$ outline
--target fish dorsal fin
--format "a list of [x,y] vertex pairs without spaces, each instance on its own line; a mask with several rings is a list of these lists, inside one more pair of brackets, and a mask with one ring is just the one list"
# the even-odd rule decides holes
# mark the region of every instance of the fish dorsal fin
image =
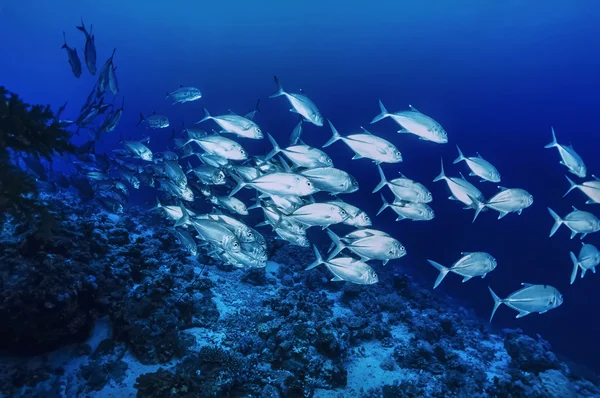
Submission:
[[343,279],[337,276],[335,276],[330,280],[333,281],[343,281]]
[[468,255],[472,254],[472,252],[461,252],[461,255],[465,256]]
[[300,143],[298,144],[308,146],[303,140],[299,139],[298,139],[297,143]]
[[237,117],[237,113],[236,113],[230,109],[227,110],[231,113],[229,114],[236,115]]
[[462,179],[466,181],[466,179],[462,173],[463,172],[459,172],[459,174],[461,178]]
[[372,133],[362,126],[360,126],[360,127],[364,133],[369,135],[373,135]]
[[416,108],[409,104],[409,106],[410,110],[414,112],[421,113],[421,112],[416,109]]
[[499,185],[499,186],[496,187],[502,191],[508,190],[508,188]]
[[483,158],[480,154],[479,152],[476,152],[477,157],[479,157],[480,159],[484,159]]
[[524,287],[529,287],[534,286],[534,284],[528,283],[522,283],[520,284]]
[[580,211],[574,206],[572,206],[573,211]]
[[593,174],[592,173],[592,177],[596,180],[598,180],[596,181],[600,180],[600,178]]
[[291,168],[290,167],[283,157],[280,155],[278,155],[278,157],[282,166],[287,173],[291,172]]

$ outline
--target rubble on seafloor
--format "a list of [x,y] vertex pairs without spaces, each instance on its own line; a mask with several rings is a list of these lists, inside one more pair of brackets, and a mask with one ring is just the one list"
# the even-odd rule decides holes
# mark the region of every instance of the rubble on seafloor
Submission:
[[467,397],[600,397],[600,381],[595,374],[558,359],[540,336],[531,337],[518,330],[493,330],[468,310],[431,294],[408,276],[390,273],[375,286],[363,286],[333,282],[325,269],[303,270],[312,260],[312,251],[269,239],[270,260],[266,268],[241,270],[217,264],[201,255],[192,258],[179,245],[170,225],[133,206],[118,217],[81,205],[76,197],[65,191],[50,198],[65,218],[43,237],[19,230],[5,224],[2,229],[0,309],[0,392],[4,397],[32,396],[55,397],[188,397],[209,396],[280,397]]

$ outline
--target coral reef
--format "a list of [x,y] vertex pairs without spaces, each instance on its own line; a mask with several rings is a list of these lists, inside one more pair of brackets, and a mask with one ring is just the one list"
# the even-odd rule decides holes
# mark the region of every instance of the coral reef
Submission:
[[371,287],[333,282],[325,267],[304,271],[313,258],[311,250],[267,240],[271,260],[264,269],[239,270],[219,265],[201,255],[192,257],[178,244],[172,226],[132,206],[127,213],[118,217],[82,206],[78,198],[65,191],[45,198],[65,221],[52,228],[52,239],[42,242],[28,233],[14,240],[15,229],[6,225],[2,232],[0,314],[6,321],[0,327],[3,351],[27,356],[5,358],[0,364],[0,392],[7,396],[99,396],[178,397],[215,396],[275,397],[421,397],[495,397],[600,396],[600,381],[594,373],[554,356],[548,343],[538,336],[528,336],[519,330],[494,330],[468,310],[448,298],[436,296],[406,275],[394,274],[391,268],[380,268],[381,282]]

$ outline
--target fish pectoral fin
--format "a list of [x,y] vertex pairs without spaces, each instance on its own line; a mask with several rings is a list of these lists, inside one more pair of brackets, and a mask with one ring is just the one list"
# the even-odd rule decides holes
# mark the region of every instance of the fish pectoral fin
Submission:
[[352,160],[355,160],[364,158],[365,157],[359,154],[355,154],[352,158]]
[[524,311],[520,311],[519,314],[517,314],[516,318],[521,318],[529,314],[530,314],[530,312]]
[[583,233],[580,237],[580,239],[584,239],[587,235],[587,233]]
[[547,309],[539,312],[537,313],[542,314],[543,314],[547,312],[548,310]]
[[463,283],[471,279],[473,277],[471,276],[465,276],[462,281],[462,283]]
[[449,196],[448,199],[451,200],[459,200],[457,199],[453,196]]
[[406,219],[406,218],[405,216],[401,216],[399,215],[396,219],[395,221],[400,221]]
[[524,287],[529,287],[534,285],[530,283],[529,283],[522,283],[520,284]]
[[382,261],[383,266],[384,265],[388,265],[387,264],[389,261],[389,259],[386,259]]
[[578,232],[572,231],[571,230],[571,234],[570,239],[573,239],[574,237],[577,233]]
[[507,215],[509,213],[507,212],[500,212],[498,218],[499,219],[500,219]]
[[298,111],[296,109],[292,108],[293,109],[288,110],[293,113],[297,113],[298,115]]
[[522,214],[522,210],[524,209],[521,209],[517,211],[517,214],[520,215]]
[[402,134],[406,133],[410,133],[410,131],[407,131],[409,130],[403,128],[403,129],[397,131],[397,133],[402,133]]

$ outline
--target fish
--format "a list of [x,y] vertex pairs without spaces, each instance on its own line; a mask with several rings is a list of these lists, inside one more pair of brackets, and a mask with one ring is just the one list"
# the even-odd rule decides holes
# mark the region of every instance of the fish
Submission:
[[581,278],[583,278],[587,270],[591,270],[594,274],[596,271],[596,267],[600,262],[600,251],[593,245],[582,242],[582,246],[579,253],[578,257],[572,252],[570,252],[570,257],[573,264],[573,270],[571,275],[570,284],[573,284],[576,278],[578,269],[581,269]]
[[370,123],[373,124],[390,116],[401,128],[397,133],[408,133],[416,135],[419,139],[429,141],[440,144],[444,144],[448,142],[448,135],[444,128],[436,121],[432,118],[420,112],[411,105],[409,105],[410,110],[391,113],[388,112],[381,100],[379,100],[380,114],[375,117]]
[[288,217],[308,226],[321,226],[324,230],[331,225],[344,222],[350,215],[341,207],[337,205],[329,203],[312,203],[301,207],[293,212]]
[[249,227],[245,224],[235,218],[228,216],[224,214],[206,214],[204,216],[205,218],[221,222],[226,227],[230,229],[236,236],[241,243],[247,243],[258,242],[261,246],[266,244],[264,238],[261,234],[257,231]]
[[471,198],[476,204],[475,214],[472,222],[474,222],[481,210],[485,207],[498,211],[499,213],[498,219],[502,218],[507,214],[511,212],[517,212],[520,216],[524,209],[530,207],[533,203],[533,196],[528,192],[523,189],[517,188],[506,188],[501,186],[497,186],[501,191],[486,201],[479,201],[479,199],[471,197]]
[[463,283],[476,276],[481,276],[482,279],[497,267],[497,260],[489,254],[484,252],[461,252],[462,257],[450,267],[446,267],[432,260],[427,260],[430,264],[440,271],[439,275],[434,284],[434,289],[440,284],[449,272],[452,272],[463,277]]
[[304,118],[300,117],[300,119],[296,126],[294,128],[291,134],[290,139],[290,146],[296,145],[299,141],[302,133],[302,129],[304,120]]
[[327,154],[320,150],[306,145],[294,145],[284,149],[280,148],[276,141],[271,135],[267,133],[267,137],[273,146],[273,150],[264,159],[268,160],[280,152],[285,155],[298,167],[310,168],[329,167],[333,167],[333,163],[331,159]]
[[173,105],[180,103],[192,102],[202,98],[202,93],[198,88],[194,87],[185,87],[181,84],[179,88],[171,92],[167,92],[165,99],[170,99],[174,100]]
[[186,143],[193,142],[197,143],[200,147],[210,154],[219,156],[226,159],[237,160],[245,160],[248,156],[246,152],[240,144],[235,141],[217,134],[214,134],[188,140]]
[[251,181],[245,182],[234,176],[231,177],[239,184],[230,192],[229,196],[233,196],[241,189],[248,186],[267,194],[271,194],[285,196],[289,195],[298,196],[306,196],[317,192],[317,189],[307,177],[298,174],[286,172],[277,172],[261,176]]
[[435,182],[445,180],[452,194],[448,199],[459,201],[467,206],[467,207],[476,209],[480,203],[485,202],[485,199],[483,195],[474,185],[469,182],[461,175],[462,178],[451,177],[447,177],[444,172],[443,159],[441,159],[441,173],[432,181]]
[[170,123],[168,117],[164,115],[157,114],[155,111],[150,116],[146,117],[140,112],[140,117],[139,121],[136,126],[139,126],[141,123],[145,122],[149,128],[156,129],[169,127]]
[[146,161],[152,161],[153,157],[152,151],[146,146],[143,143],[144,140],[140,141],[123,141],[124,146],[130,153],[139,158]]
[[289,111],[299,114],[307,121],[319,127],[323,126],[324,119],[314,102],[307,97],[304,93],[289,93],[284,90],[276,76],[273,77],[278,90],[268,98],[273,98],[281,96],[285,96],[293,108]]
[[600,221],[594,214],[584,211],[579,210],[574,206],[572,206],[573,211],[563,218],[559,217],[550,207],[548,210],[555,222],[552,228],[549,236],[552,237],[556,232],[560,226],[564,224],[566,226],[571,230],[571,240],[578,233],[582,233],[580,239],[583,239],[587,234],[596,232],[600,230]]
[[355,154],[352,159],[354,160],[358,159],[367,158],[372,160],[378,165],[383,162],[386,163],[395,163],[402,162],[403,158],[399,150],[391,143],[383,138],[377,137],[361,126],[363,133],[352,134],[345,137],[341,136],[330,120],[328,120],[329,125],[333,134],[332,138],[323,145],[323,148],[327,147],[341,139],[349,148],[353,150]]
[[502,303],[513,309],[519,312],[515,318],[520,318],[535,312],[542,314],[552,309],[559,307],[563,302],[563,296],[555,287],[548,285],[522,283],[522,288],[514,292],[504,299],[500,299],[490,287],[488,287],[494,300],[494,307],[489,322],[491,323],[496,311]]
[[96,66],[96,50],[94,36],[91,32],[92,32],[92,25],[90,25],[90,32],[87,31],[84,24],[82,17],[81,19],[81,26],[76,26],[77,29],[84,33],[86,40],[84,53],[85,57],[86,64],[89,71],[92,75],[95,75],[97,69]]
[[416,203],[404,201],[396,201],[391,204],[387,201],[382,194],[381,197],[383,204],[376,215],[380,214],[388,207],[392,209],[398,216],[396,221],[400,221],[405,219],[409,219],[415,221],[425,221],[432,220],[435,216],[433,209],[425,203]]
[[315,245],[312,246],[316,257],[316,260],[305,269],[308,270],[313,269],[319,265],[324,264],[334,276],[330,281],[345,281],[357,284],[368,285],[374,284],[378,282],[378,277],[374,270],[369,265],[362,261],[349,257],[340,257],[324,260]]
[[245,204],[237,198],[226,196],[221,197],[217,196],[210,196],[210,202],[215,205],[223,208],[233,213],[236,213],[240,215],[248,215],[248,210]]
[[377,166],[381,180],[379,184],[375,187],[372,193],[376,193],[377,192],[387,185],[398,200],[406,201],[416,203],[429,203],[433,200],[431,192],[422,184],[406,178],[401,172],[400,174],[401,178],[397,178],[390,181],[387,181],[386,177],[380,165]]
[[471,171],[470,176],[477,176],[481,178],[481,182],[487,181],[497,183],[501,181],[501,176],[497,169],[489,162],[482,158],[478,152],[476,157],[465,157],[460,149],[458,145],[456,145],[458,153],[458,157],[454,160],[453,164],[456,164],[462,161],[466,162],[467,165]]
[[390,236],[380,235],[369,236],[344,243],[331,229],[327,229],[327,233],[336,246],[335,250],[330,255],[330,259],[334,257],[343,250],[347,248],[360,257],[362,261],[375,260],[381,260],[385,266],[391,259],[397,259],[406,255],[406,249],[400,242]]
[[305,235],[301,235],[286,229],[278,228],[274,231],[281,239],[286,241],[296,246],[303,247],[310,247],[310,243]]
[[585,194],[589,199],[585,204],[600,204],[600,179],[594,175],[591,176],[595,179],[593,180],[584,182],[581,184],[577,184],[571,180],[568,176],[565,176],[570,185],[569,189],[567,191],[563,196],[563,198],[567,196],[571,191],[577,188]]
[[113,86],[116,86],[118,92],[118,84],[116,80],[116,76],[114,72],[115,67],[114,66],[113,61],[116,50],[115,47],[110,57],[106,60],[98,75],[98,80],[96,86],[96,94],[98,98],[105,92],[107,87],[112,90],[110,86],[111,84],[110,80],[111,78],[110,74],[112,73],[113,81]]
[[[116,72],[116,68],[112,62],[112,56],[111,58],[111,65],[108,70],[108,85],[110,90],[113,95],[117,95],[119,91],[118,78],[117,80]],[[114,52],[113,55],[114,57]]]
[[[175,221],[180,220],[183,216],[183,211],[181,205],[162,205],[158,197],[156,199],[156,206],[150,209],[149,212],[157,210],[163,210],[166,215],[170,218]],[[197,216],[192,210],[186,209],[190,217]]]
[[327,203],[336,205],[340,207],[345,210],[348,215],[347,219],[343,221],[344,224],[356,227],[368,227],[372,225],[371,220],[367,213],[357,207],[347,203],[339,199],[332,201],[325,202]]
[[214,121],[222,128],[221,133],[232,133],[240,137],[255,139],[263,139],[263,134],[259,126],[251,120],[239,115],[232,113],[225,115],[215,116],[211,116],[206,107],[204,110],[205,115],[204,118],[195,123],[198,124],[210,120]]
[[203,183],[209,185],[222,185],[226,183],[226,177],[224,171],[216,167],[208,165],[202,165],[195,168],[190,168],[187,173],[193,172],[196,177]]
[[[199,219],[191,219],[190,222],[196,230],[201,238],[203,240],[222,249],[228,253],[235,253],[241,251],[240,243],[236,236],[226,227],[219,221]],[[186,213],[184,209],[184,216],[175,224],[176,226],[183,225],[182,221],[186,218]]]
[[82,69],[81,62],[77,53],[76,48],[71,48],[67,45],[66,38],[66,34],[63,30],[64,43],[61,49],[66,49],[68,56],[68,61],[71,68],[72,72],[76,78],[80,77],[82,73]]
[[176,228],[176,233],[177,231],[178,238],[182,244],[186,249],[192,256],[196,256],[198,252],[198,246],[197,244],[191,235],[186,231],[180,228]]
[[555,128],[551,127],[552,138],[552,142],[543,147],[546,148],[557,148],[559,152],[561,159],[560,164],[561,164],[567,167],[569,172],[581,178],[585,178],[587,173],[587,168],[583,160],[580,156],[574,149],[572,145],[566,146],[560,145],[557,141],[554,129]]
[[333,194],[346,193],[350,193],[358,191],[359,185],[356,179],[351,175],[343,170],[332,167],[322,167],[318,168],[307,169],[300,172],[300,174],[309,179],[318,190],[328,192]]

